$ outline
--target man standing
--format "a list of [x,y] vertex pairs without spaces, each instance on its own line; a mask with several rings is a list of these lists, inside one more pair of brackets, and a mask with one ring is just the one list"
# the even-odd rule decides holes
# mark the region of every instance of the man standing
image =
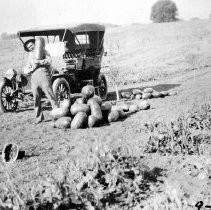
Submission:
[[[28,75],[32,74],[31,79],[31,86],[33,94],[34,100],[35,111],[36,121],[36,125],[44,120],[44,116],[42,110],[41,104],[42,92],[43,91],[50,102],[53,109],[57,107],[58,107],[55,97],[53,93],[51,80],[50,75],[50,66],[52,61],[50,55],[45,49],[45,40],[41,37],[39,37],[35,39],[37,40],[32,39],[28,40],[24,45],[25,50],[29,52],[29,56],[27,64],[25,68],[24,69],[24,73]],[[44,57],[41,59],[36,58],[35,54],[35,50],[39,52],[40,51]],[[42,49],[39,48],[42,47]]]

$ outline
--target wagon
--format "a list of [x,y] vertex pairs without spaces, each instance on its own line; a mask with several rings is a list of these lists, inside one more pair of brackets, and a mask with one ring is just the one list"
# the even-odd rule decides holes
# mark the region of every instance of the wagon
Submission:
[[[104,55],[104,40],[105,26],[98,24],[78,24],[80,25],[50,28],[37,28],[29,30],[19,31],[17,34],[25,49],[28,40],[33,38],[40,37],[45,38],[46,44],[46,49],[51,55],[53,62],[50,70],[51,72],[52,88],[57,100],[61,101],[65,99],[69,99],[71,95],[79,93],[85,85],[90,84],[95,87],[95,93],[105,100],[107,96],[107,83],[105,75],[101,73],[102,59]],[[25,75],[22,73],[19,75],[15,69],[9,69],[0,84],[0,111],[4,112],[15,111],[18,107],[20,101],[27,100],[33,100],[33,98],[30,86],[30,76]]]

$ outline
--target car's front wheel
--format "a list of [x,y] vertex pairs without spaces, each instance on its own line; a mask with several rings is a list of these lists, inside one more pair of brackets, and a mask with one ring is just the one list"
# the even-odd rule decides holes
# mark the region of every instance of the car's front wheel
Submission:
[[16,98],[16,94],[15,96],[14,91],[10,84],[8,84],[8,82],[4,80],[4,81],[0,83],[0,112],[2,112],[2,113],[15,111],[17,109],[18,103]]
[[70,93],[71,93],[69,84],[65,78],[58,78],[53,82],[53,86],[52,86],[54,94],[59,104],[60,102],[61,101],[65,99],[69,99],[70,97]]

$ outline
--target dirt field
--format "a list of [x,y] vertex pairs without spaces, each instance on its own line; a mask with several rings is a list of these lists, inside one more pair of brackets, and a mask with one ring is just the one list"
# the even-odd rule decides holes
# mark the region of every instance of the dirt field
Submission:
[[[30,198],[29,191],[47,176],[53,176],[56,180],[60,180],[66,170],[68,174],[69,180],[74,186],[74,180],[82,168],[87,167],[90,163],[89,151],[96,151],[105,147],[114,148],[121,146],[126,149],[127,155],[141,157],[141,161],[144,167],[153,172],[153,177],[160,177],[159,181],[148,180],[153,186],[145,193],[150,196],[140,201],[142,205],[133,209],[196,209],[195,204],[199,201],[203,201],[204,205],[211,205],[211,147],[207,144],[210,149],[210,155],[186,154],[175,155],[143,152],[150,136],[143,125],[157,121],[168,123],[177,120],[179,116],[186,116],[189,110],[193,109],[194,105],[210,104],[211,82],[211,61],[210,57],[211,43],[211,21],[205,20],[203,21],[181,22],[168,24],[136,25],[111,28],[107,30],[106,39],[106,47],[115,54],[107,59],[112,59],[111,65],[119,70],[122,78],[120,90],[129,90],[133,88],[140,88],[151,87],[156,91],[174,90],[178,94],[164,98],[148,99],[152,107],[148,110],[138,112],[120,121],[95,128],[75,130],[68,129],[64,130],[53,128],[49,115],[49,110],[44,111],[45,121],[41,124],[35,126],[32,122],[34,118],[33,107],[23,107],[15,113],[7,113],[0,115],[0,149],[8,142],[17,143],[22,150],[26,151],[25,157],[10,165],[4,165],[1,160],[0,177],[0,192],[4,192],[3,185],[11,189],[11,184],[18,192],[22,192],[24,196]],[[11,63],[17,64],[18,68],[23,64],[19,59],[22,51],[17,42],[1,43],[0,62],[1,77],[7,68],[11,67]],[[115,100],[115,94],[110,86],[108,100]],[[128,209],[133,207],[116,207],[112,209]],[[104,71],[109,79],[109,72],[105,69]]]

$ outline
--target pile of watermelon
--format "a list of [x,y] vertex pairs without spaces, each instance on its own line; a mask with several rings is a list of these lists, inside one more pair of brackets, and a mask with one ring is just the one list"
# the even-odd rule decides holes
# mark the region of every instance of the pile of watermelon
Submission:
[[131,91],[122,91],[121,93],[121,97],[125,99],[129,99],[131,100],[135,99],[139,100],[142,99],[146,100],[152,98],[162,98],[168,96],[174,95],[178,94],[174,91],[160,91],[162,92],[157,91],[152,88],[146,88],[142,91],[139,89],[134,89]]
[[118,121],[119,119],[126,118],[129,114],[134,113],[140,110],[145,110],[150,108],[150,104],[145,100],[140,101],[137,103],[127,104],[126,102],[122,102],[118,104],[114,105],[109,101],[103,102],[99,96],[95,95],[95,91],[93,86],[89,85],[82,88],[81,93],[82,97],[78,98],[71,104],[70,100],[66,99],[60,102],[60,107],[54,109],[49,113],[53,121],[53,125],[55,128],[68,129],[66,128],[76,129],[85,128],[90,127],[88,128],[96,127],[102,125],[106,123],[110,123]]

